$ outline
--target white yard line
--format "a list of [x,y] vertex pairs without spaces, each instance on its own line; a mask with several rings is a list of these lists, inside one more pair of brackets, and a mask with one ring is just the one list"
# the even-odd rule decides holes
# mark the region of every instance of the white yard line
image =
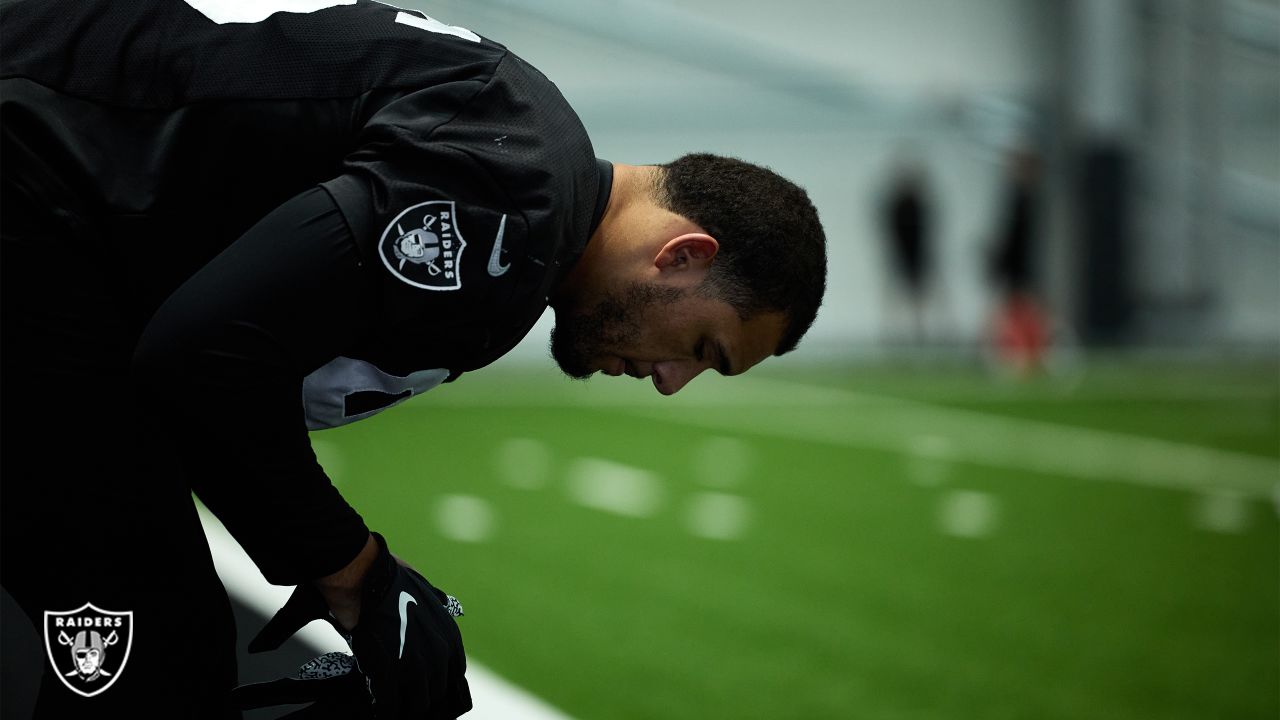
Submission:
[[1226,490],[1257,498],[1270,498],[1280,483],[1280,461],[1195,445],[933,405],[926,403],[823,388],[819,407],[795,407],[796,398],[813,397],[813,386],[775,380],[753,380],[753,395],[775,394],[775,406],[767,413],[729,413],[689,412],[679,414],[678,422],[770,435],[913,454],[915,439],[925,435],[949,439],[956,460],[1018,470],[1197,492],[1209,489]]
[[655,514],[663,505],[665,492],[660,478],[647,470],[600,458],[583,457],[575,459],[567,469],[566,484],[570,499],[582,506],[618,515],[645,519]]
[[[293,590],[292,586],[278,586],[268,583],[244,551],[218,520],[205,507],[199,506],[200,517],[210,544],[216,568],[228,593],[266,617],[273,615],[283,604]],[[468,720],[569,720],[568,716],[525,691],[509,683],[468,657],[467,677],[475,708],[464,716]],[[332,627],[318,622],[305,627],[296,637],[316,650],[317,655],[335,650],[350,651]]]
[[699,380],[676,396],[660,397],[650,389],[619,382],[580,384],[549,377],[545,392],[511,393],[507,387],[501,394],[463,390],[417,400],[417,407],[440,406],[581,406],[610,408],[622,412],[724,432],[750,433],[850,447],[862,447],[914,455],[919,438],[927,436],[947,443],[952,460],[1090,480],[1100,480],[1187,491],[1226,490],[1254,498],[1271,498],[1280,492],[1280,460],[1152,438],[1011,417],[776,379],[710,376]]

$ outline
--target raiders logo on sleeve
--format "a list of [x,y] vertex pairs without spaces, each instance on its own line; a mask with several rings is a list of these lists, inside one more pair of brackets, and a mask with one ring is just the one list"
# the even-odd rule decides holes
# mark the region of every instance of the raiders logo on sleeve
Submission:
[[401,212],[385,229],[378,244],[378,253],[383,263],[394,276],[412,286],[428,290],[447,291],[461,289],[461,261],[466,244],[458,224],[458,213],[454,202],[450,200],[433,200],[414,205]]

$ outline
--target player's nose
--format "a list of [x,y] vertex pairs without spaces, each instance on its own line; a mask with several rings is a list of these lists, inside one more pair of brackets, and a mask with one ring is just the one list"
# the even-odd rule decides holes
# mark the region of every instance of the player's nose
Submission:
[[662,395],[672,395],[684,387],[707,367],[702,363],[671,361],[665,361],[653,364],[652,374],[654,386]]

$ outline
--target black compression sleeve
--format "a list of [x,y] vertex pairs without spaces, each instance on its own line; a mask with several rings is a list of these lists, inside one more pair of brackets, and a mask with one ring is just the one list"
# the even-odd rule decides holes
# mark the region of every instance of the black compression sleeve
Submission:
[[273,211],[177,289],[150,320],[135,354],[133,371],[141,412],[157,429],[163,450],[177,454],[184,474],[202,501],[219,517],[273,584],[294,584],[338,571],[361,550],[368,534],[363,521],[332,486],[311,450],[301,403],[302,378],[356,342],[374,306],[373,286],[343,217],[325,191],[317,188],[299,195]]

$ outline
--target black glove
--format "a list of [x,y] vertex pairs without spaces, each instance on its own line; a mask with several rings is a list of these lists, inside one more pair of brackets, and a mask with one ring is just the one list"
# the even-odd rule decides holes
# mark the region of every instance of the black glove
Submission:
[[465,674],[465,658],[461,637],[454,618],[463,614],[457,600],[435,588],[414,570],[400,565],[391,555],[381,534],[373,533],[380,552],[364,579],[359,620],[354,630],[348,634],[333,617],[319,592],[309,583],[300,584],[283,607],[247,646],[251,653],[273,650],[311,621],[324,618],[345,638],[354,653],[354,659],[344,653],[328,653],[302,666],[297,677],[241,686],[232,691],[233,701],[242,709],[314,701],[313,705],[288,716],[291,720],[319,720],[327,718],[391,720],[400,718],[453,720],[473,707]]

